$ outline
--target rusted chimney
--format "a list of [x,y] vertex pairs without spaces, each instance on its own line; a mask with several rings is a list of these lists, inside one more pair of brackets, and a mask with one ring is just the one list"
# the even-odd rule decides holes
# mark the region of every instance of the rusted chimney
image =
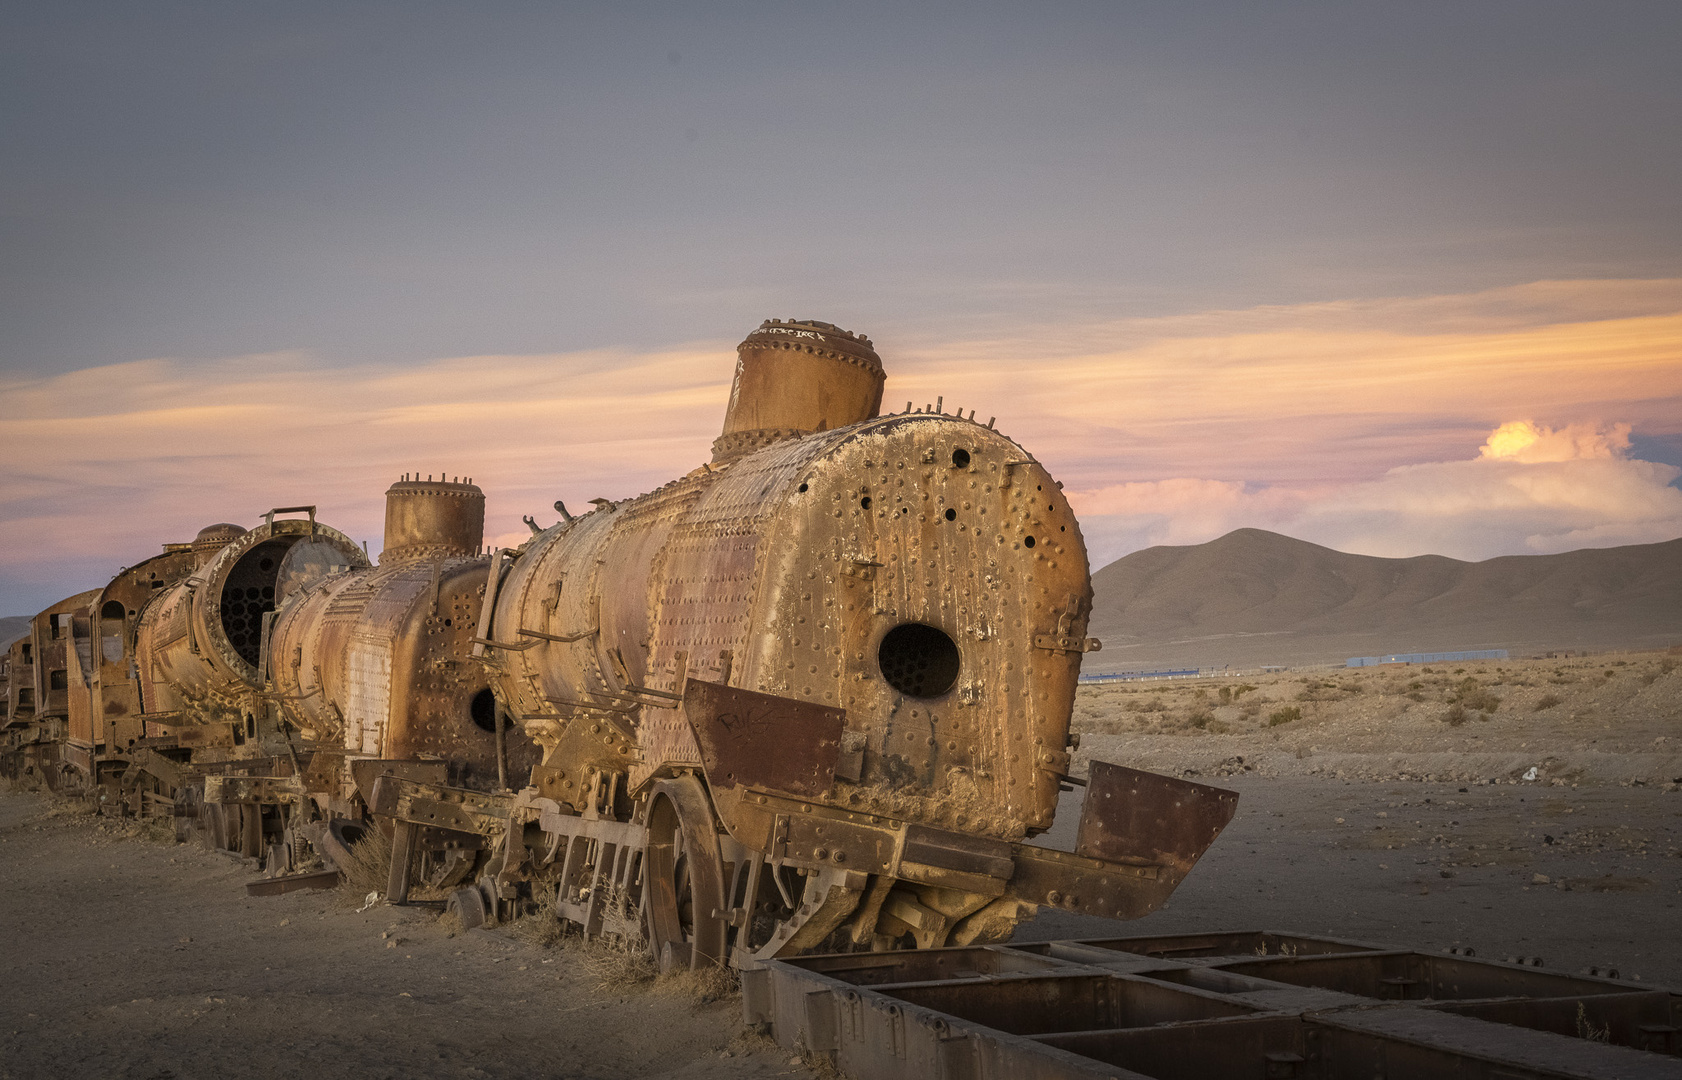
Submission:
[[476,555],[482,547],[485,499],[482,490],[470,482],[422,481],[405,477],[388,488],[383,550],[380,556],[381,564],[427,558]]
[[850,425],[879,415],[885,377],[883,367],[869,339],[816,320],[767,320],[740,344],[732,391],[722,434],[713,444],[713,462],[721,462],[786,438]]

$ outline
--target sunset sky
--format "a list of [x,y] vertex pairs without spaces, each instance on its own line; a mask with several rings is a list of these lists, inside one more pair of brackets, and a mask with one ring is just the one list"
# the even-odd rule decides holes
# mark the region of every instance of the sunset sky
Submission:
[[12,4],[0,14],[0,616],[33,612],[219,520],[251,525],[271,506],[303,503],[378,552],[383,489],[402,472],[469,474],[487,490],[491,540],[526,536],[520,516],[648,490],[703,461],[722,419],[735,342],[766,317],[822,318],[872,336],[888,368],[888,406],[945,398],[1018,439],[1065,482],[1099,565],[1145,545],[1195,543],[1250,525],[1365,554],[1485,557],[1674,539],[1682,523],[1682,4],[1532,3],[871,5]]

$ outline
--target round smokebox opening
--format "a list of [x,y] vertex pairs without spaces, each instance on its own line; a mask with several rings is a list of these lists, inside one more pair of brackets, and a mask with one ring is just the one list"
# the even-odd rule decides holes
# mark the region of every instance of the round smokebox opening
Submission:
[[895,627],[885,635],[879,649],[878,659],[883,676],[894,689],[907,696],[917,698],[934,698],[946,694],[955,683],[960,671],[960,653],[954,640],[938,628],[920,623],[906,623]]
[[488,732],[494,732],[496,727],[496,704],[493,692],[487,687],[475,694],[470,702],[470,716],[476,726]]

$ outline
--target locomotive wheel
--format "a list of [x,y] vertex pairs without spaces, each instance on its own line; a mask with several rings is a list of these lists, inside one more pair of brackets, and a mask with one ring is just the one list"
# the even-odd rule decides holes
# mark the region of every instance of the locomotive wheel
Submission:
[[[238,831],[231,830],[229,848],[236,851],[243,856],[255,858],[263,853],[263,827],[261,806],[254,804],[241,804],[236,807],[230,807],[230,825]],[[237,826],[232,825],[237,820]]]
[[226,833],[224,807],[219,804],[202,802],[202,794],[198,803],[198,812],[194,822],[194,836],[198,843],[212,850],[222,849],[226,847],[225,838]]
[[700,969],[721,964],[725,955],[727,925],[724,920],[723,871],[712,810],[703,788],[692,776],[657,783],[652,796],[647,820],[649,840],[643,860],[643,909],[646,914],[650,948],[661,970]]

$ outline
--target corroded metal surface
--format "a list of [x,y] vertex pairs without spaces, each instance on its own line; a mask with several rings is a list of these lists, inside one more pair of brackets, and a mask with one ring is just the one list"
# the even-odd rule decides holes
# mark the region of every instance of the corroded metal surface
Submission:
[[[472,484],[404,479],[388,489],[385,545],[378,568],[360,568],[328,576],[302,590],[272,623],[269,675],[277,704],[309,743],[334,751],[341,762],[429,757],[447,763],[455,781],[472,786],[495,786],[499,774],[495,730],[498,710],[483,666],[470,655],[481,611],[489,559],[476,555],[482,539],[483,493]],[[502,772],[524,779],[539,759],[535,747],[518,729],[505,722]],[[348,799],[356,787],[342,770],[330,783],[334,798]]]
[[1262,932],[1182,937],[1052,942],[893,954],[847,954],[774,961],[743,976],[743,1011],[748,1024],[766,1024],[779,1044],[817,1055],[849,1076],[882,1080],[905,1078],[1136,1078],[1225,1077],[1424,1080],[1442,1077],[1559,1078],[1682,1078],[1674,1034],[1682,1018],[1682,993],[1507,964],[1409,952],[1365,943]]
[[1237,808],[1237,794],[1222,789],[1097,761],[1092,763],[1078,830],[1076,854],[1116,862],[1160,864],[1181,879],[1231,820]]
[[767,320],[741,343],[722,434],[714,443],[713,463],[720,463],[783,439],[843,427],[874,417],[879,414],[886,372],[869,339],[820,321]]
[[367,565],[361,547],[342,534],[314,521],[310,521],[272,520],[229,541],[191,575],[165,591],[142,612],[136,636],[142,697],[149,713],[180,713],[182,722],[244,718],[254,713],[253,692],[262,689],[260,666],[264,616],[275,609],[276,591],[288,553],[299,543],[328,544],[339,553],[346,568]]
[[766,789],[796,796],[820,797],[834,785],[845,715],[841,710],[691,679],[683,698],[684,712],[697,737],[708,780],[714,791],[744,787]]

